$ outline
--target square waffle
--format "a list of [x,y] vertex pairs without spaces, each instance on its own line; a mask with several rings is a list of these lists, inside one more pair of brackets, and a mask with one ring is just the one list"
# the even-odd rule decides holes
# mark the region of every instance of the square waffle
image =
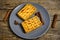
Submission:
[[37,29],[40,25],[41,27],[42,23],[40,19],[39,20],[38,16],[35,16],[31,18],[27,20],[26,19],[23,23],[22,21],[22,26],[25,32],[27,33],[34,30],[35,29]]
[[17,14],[18,16],[25,20],[29,18],[32,14],[35,14],[33,13],[37,10],[36,9],[32,4],[26,4]]

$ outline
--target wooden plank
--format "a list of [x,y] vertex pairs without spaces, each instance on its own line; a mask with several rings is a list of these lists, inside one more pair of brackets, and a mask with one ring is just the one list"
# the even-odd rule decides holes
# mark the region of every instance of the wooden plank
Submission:
[[5,13],[8,11],[6,10],[0,10],[0,18],[1,16],[0,20],[2,20],[5,15]]
[[36,40],[60,40],[60,35],[56,35],[50,34],[45,34],[45,35],[38,39]]
[[11,9],[15,8],[15,7],[23,2],[27,2],[27,0],[17,0],[19,1],[15,0],[3,0],[5,1],[2,0],[1,2],[0,9]]
[[[58,1],[46,0],[48,1],[44,0],[23,0],[25,1],[21,0],[16,1],[18,0],[13,1],[15,0],[6,0],[1,2],[1,5],[0,9],[4,9],[2,8],[7,9],[12,9],[18,5],[24,2],[34,2],[38,3],[44,7],[49,10],[52,9],[59,9],[60,11],[59,7],[60,9],[60,4],[59,6],[60,2],[57,0]],[[7,1],[8,1],[8,2],[7,3]],[[52,7],[51,8],[51,6],[52,6]]]

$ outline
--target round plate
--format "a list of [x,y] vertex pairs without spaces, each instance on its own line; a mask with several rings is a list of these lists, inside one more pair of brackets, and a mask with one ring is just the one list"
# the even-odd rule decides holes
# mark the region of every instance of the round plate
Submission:
[[35,39],[42,36],[44,34],[48,31],[49,27],[50,20],[49,16],[47,12],[43,7],[38,4],[30,2],[30,4],[34,5],[41,14],[44,22],[44,25],[43,25],[35,30],[29,33],[27,33],[27,34],[22,31],[21,25],[15,25],[14,22],[16,20],[20,23],[23,21],[16,16],[16,15],[21,8],[26,4],[28,3],[24,3],[18,6],[14,9],[10,15],[9,20],[9,24],[12,31],[17,35],[22,38],[29,39]]

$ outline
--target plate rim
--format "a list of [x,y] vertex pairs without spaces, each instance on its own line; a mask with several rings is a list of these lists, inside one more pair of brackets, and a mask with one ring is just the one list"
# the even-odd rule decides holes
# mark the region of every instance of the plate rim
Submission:
[[[48,29],[49,31],[50,26],[49,26],[44,33],[38,36],[33,38],[34,39],[38,38],[42,36],[47,33]],[[20,36],[16,34],[11,28],[11,27],[10,28],[12,32],[13,31],[13,33],[17,35],[17,36],[22,38],[25,39],[27,39],[25,38]],[[12,14],[13,10],[14,10],[20,5],[24,3],[22,3],[20,4],[13,9],[11,13],[10,16],[11,14]],[[23,2],[26,3],[32,3],[40,5],[38,3],[30,2]],[[50,16],[48,12],[47,12],[49,17],[49,25],[50,23]],[[10,17],[9,15],[9,19],[8,22],[9,26],[10,26],[10,22],[9,24],[10,20]],[[42,6],[44,10],[45,9],[47,11],[42,5],[41,8]],[[28,39],[29,39],[28,37],[27,40]],[[32,38],[30,38],[30,39],[31,39]]]

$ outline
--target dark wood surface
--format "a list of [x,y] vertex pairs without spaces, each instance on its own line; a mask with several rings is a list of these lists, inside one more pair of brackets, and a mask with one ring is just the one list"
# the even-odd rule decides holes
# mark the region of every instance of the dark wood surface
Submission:
[[57,22],[55,26],[55,28],[51,28],[51,27],[50,28],[48,32],[44,35],[41,37],[37,39],[34,40],[60,40],[60,0],[0,0],[0,40],[25,40],[23,39],[22,39],[16,36],[10,29],[8,23],[8,19],[7,21],[3,21],[3,19],[5,15],[8,11],[9,10],[11,10],[12,11],[15,7],[24,2],[33,2],[37,3],[41,5],[48,11],[50,18],[51,22],[50,20],[50,25],[49,26],[51,26],[52,20],[53,20],[53,16],[54,14],[58,14]]

